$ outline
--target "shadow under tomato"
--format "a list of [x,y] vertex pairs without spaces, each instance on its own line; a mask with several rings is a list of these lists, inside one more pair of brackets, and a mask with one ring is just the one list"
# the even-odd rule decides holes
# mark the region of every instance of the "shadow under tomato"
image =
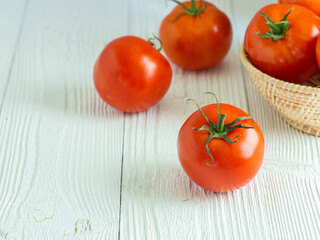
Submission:
[[181,167],[170,165],[159,165],[155,166],[149,166],[137,167],[134,169],[130,169],[130,172],[124,170],[123,190],[122,195],[128,194],[132,196],[133,198],[154,200],[158,201],[187,202],[189,201],[200,202],[220,196],[226,195],[226,193],[217,193],[201,188],[190,179],[185,173]]
[[175,75],[190,76],[191,79],[204,77],[205,76],[210,75],[208,76],[213,76],[221,72],[225,73],[232,65],[232,62],[229,61],[229,59],[224,59],[216,65],[215,66],[203,69],[195,70],[191,70],[182,68],[178,66],[171,62],[171,66],[175,77]]
[[24,98],[32,100],[33,101],[24,101],[24,103],[31,104],[34,108],[43,110],[48,114],[60,115],[72,117],[107,119],[112,118],[121,118],[124,116],[123,112],[113,108],[104,102],[97,93],[93,85],[89,87],[79,84],[79,86],[74,85],[48,84],[47,85],[27,91],[24,94]]

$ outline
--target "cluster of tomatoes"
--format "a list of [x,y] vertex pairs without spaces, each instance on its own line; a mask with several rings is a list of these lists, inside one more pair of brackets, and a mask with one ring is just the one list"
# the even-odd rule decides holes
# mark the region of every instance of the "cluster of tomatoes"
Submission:
[[[109,43],[102,52],[95,65],[94,72],[94,80],[96,88],[102,99],[110,105],[124,112],[138,112],[149,108],[160,101],[170,87],[172,75],[172,71],[169,62],[160,52],[162,46],[168,58],[177,65],[185,69],[197,70],[212,67],[221,61],[228,52],[232,41],[232,29],[230,21],[226,15],[210,3],[203,1],[193,1],[182,3],[175,1],[178,4],[169,15],[165,17],[161,24],[159,32],[159,37],[151,38],[147,41],[134,36],[127,36],[116,39]],[[161,47],[157,50],[155,40],[159,40]]]
[[[176,0],[171,0],[178,4],[162,21],[159,32],[159,37],[151,38],[147,41],[135,36],[124,36],[110,42],[103,50],[96,62],[94,69],[94,83],[99,94],[106,103],[124,112],[137,112],[145,110],[159,102],[166,93],[170,86],[172,77],[172,71],[169,62],[159,51],[163,48],[167,57],[175,64],[185,69],[196,70],[212,67],[221,61],[229,51],[232,40],[232,26],[227,16],[212,4],[202,0],[197,1],[193,0],[181,3]],[[213,93],[208,93],[213,95],[217,103],[200,108],[196,102],[198,110],[189,117],[181,128],[178,137],[178,154],[182,167],[191,179],[202,187],[217,192],[231,191],[247,184],[258,172],[262,164],[264,153],[264,137],[257,123],[246,113],[237,107],[226,104],[219,104],[218,100]],[[316,44],[319,33],[318,28],[320,21],[317,15],[303,6],[288,4],[272,4],[263,8],[254,16],[247,29],[244,43],[246,52],[252,64],[269,75],[290,82],[301,83],[309,79],[319,70],[316,58]],[[320,12],[320,4],[310,4],[315,0],[280,0],[280,2],[295,2],[317,7],[316,11]],[[160,43],[160,48],[156,48],[157,39]]]

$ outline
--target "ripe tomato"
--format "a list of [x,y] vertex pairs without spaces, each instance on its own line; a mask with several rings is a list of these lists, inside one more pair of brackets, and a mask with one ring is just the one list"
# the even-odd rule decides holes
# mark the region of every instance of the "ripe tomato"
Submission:
[[297,4],[305,7],[311,10],[319,16],[320,16],[320,0],[279,0],[279,3],[290,4]]
[[213,66],[220,62],[226,55],[230,48],[232,40],[232,29],[231,24],[227,16],[210,3],[203,1],[193,1],[181,3],[173,9],[171,13],[165,17],[161,24],[159,32],[159,36],[163,43],[163,48],[166,54],[171,61],[182,68],[195,70],[208,68]]
[[316,45],[316,56],[319,69],[320,67],[320,37],[319,35]]
[[172,73],[170,65],[163,55],[158,51],[148,42],[140,38],[132,36],[125,36],[111,41],[103,50],[96,62],[94,68],[94,80],[95,86],[101,98],[110,105],[124,112],[137,112],[145,110],[160,101],[167,91],[171,83]]
[[[245,185],[251,181],[257,173],[261,167],[264,155],[264,137],[257,123],[252,120],[246,112],[234,106],[226,104],[219,104],[217,99],[217,104],[208,105],[193,113],[186,121],[181,128],[178,137],[178,155],[182,166],[186,173],[195,183],[204,188],[216,192],[223,192],[232,191]],[[237,123],[241,121],[241,125]],[[220,115],[220,108],[222,113]]]
[[319,34],[318,27],[320,22],[320,18],[310,10],[298,5],[286,4],[271,4],[261,9],[252,19],[247,29],[245,36],[244,44],[246,52],[252,64],[263,72],[273,77],[286,81],[294,83],[302,83],[306,81],[319,71],[316,60],[315,49],[317,38]]

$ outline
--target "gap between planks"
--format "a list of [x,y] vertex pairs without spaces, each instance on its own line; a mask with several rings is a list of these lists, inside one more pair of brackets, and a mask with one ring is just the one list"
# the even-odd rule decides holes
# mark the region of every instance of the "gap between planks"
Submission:
[[[119,206],[119,225],[118,236],[118,240],[122,239],[121,238],[121,219],[122,201],[122,194],[123,174],[123,170],[124,154],[124,150],[125,132],[126,114],[127,113],[124,113],[123,118],[123,128],[122,145],[122,149],[121,166],[120,183]],[[127,33],[130,34],[131,24],[131,0],[127,0],[128,11]]]
[[123,129],[122,146],[122,150],[121,167],[120,184],[119,208],[119,227],[118,236],[118,240],[120,240],[121,226],[121,217],[122,199],[122,189],[123,175],[123,171],[124,153],[124,148],[125,126],[126,120],[125,122],[126,117],[126,113],[124,113],[123,118],[124,116],[123,123]]

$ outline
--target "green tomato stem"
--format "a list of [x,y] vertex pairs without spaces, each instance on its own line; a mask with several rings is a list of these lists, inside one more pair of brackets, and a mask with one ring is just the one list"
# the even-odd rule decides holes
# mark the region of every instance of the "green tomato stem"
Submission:
[[[184,4],[180,2],[177,0],[169,0],[179,5],[183,8],[183,11],[178,14],[173,20],[169,20],[170,22],[174,22],[176,20],[182,15],[186,14],[192,16],[200,16],[200,15],[207,7],[207,2],[203,0],[200,0],[200,4],[199,7],[196,7],[195,0],[191,0],[190,2],[190,6],[189,8]],[[203,3],[204,1],[204,5],[203,7]]]
[[[148,38],[148,40],[147,40],[156,50],[160,52],[162,49],[162,41],[157,36],[153,34],[153,37]],[[157,49],[155,41],[158,41],[159,45],[159,46]]]
[[272,39],[270,40],[275,41],[280,40],[285,38],[286,33],[289,28],[290,24],[287,20],[288,17],[294,8],[294,6],[282,19],[280,22],[276,23],[271,20],[264,12],[260,12],[266,19],[267,21],[266,25],[270,28],[270,31],[263,34],[257,33],[260,37],[265,38]]
[[192,101],[195,103],[202,116],[203,116],[209,125],[205,125],[200,128],[193,128],[193,130],[198,131],[206,131],[209,133],[209,137],[207,139],[205,144],[205,148],[212,161],[210,164],[206,163],[209,166],[213,166],[214,162],[214,159],[212,153],[211,153],[208,145],[214,138],[223,139],[228,143],[231,144],[237,143],[237,138],[241,136],[239,135],[235,137],[234,136],[233,142],[228,136],[228,134],[232,131],[240,128],[247,129],[254,128],[249,126],[244,126],[241,124],[236,124],[239,122],[246,119],[253,119],[250,117],[240,117],[228,124],[225,124],[225,119],[227,115],[226,114],[222,114],[221,115],[219,102],[215,94],[210,92],[206,92],[205,94],[210,94],[214,96],[216,100],[218,115],[218,120],[217,124],[215,124],[209,120],[207,116],[204,113],[195,100],[191,99],[188,99],[187,102]]

